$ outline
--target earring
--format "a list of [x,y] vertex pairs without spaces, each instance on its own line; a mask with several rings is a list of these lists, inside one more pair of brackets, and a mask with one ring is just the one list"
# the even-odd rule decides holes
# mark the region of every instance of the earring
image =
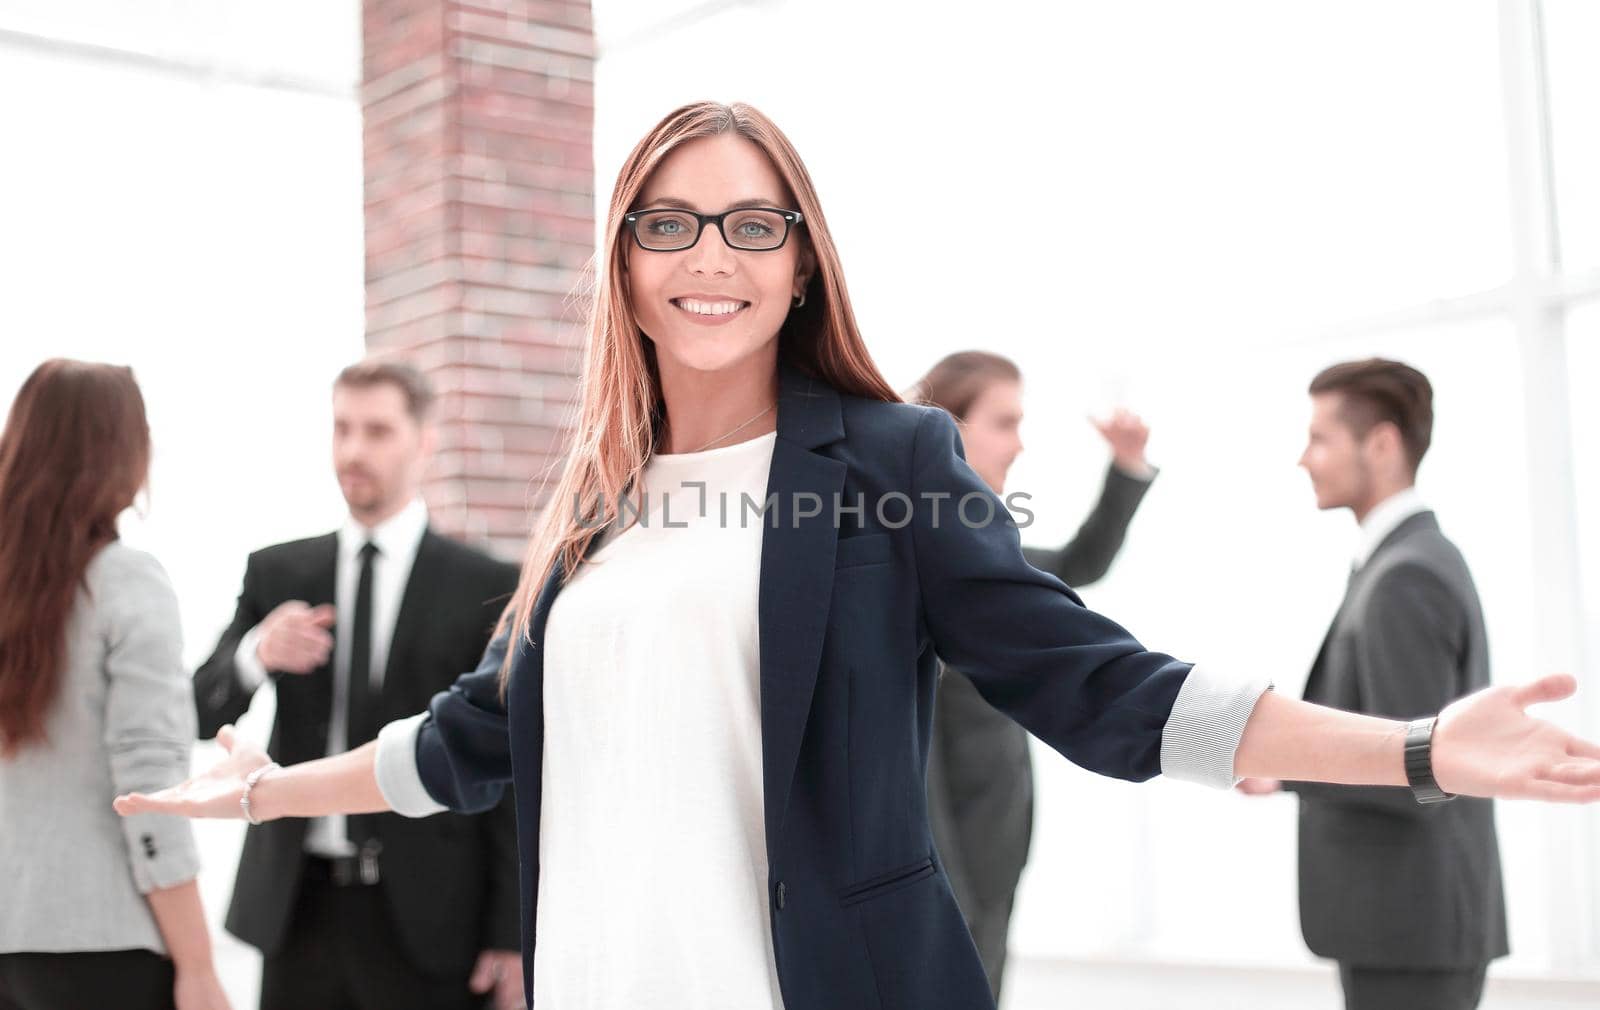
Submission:
[[800,295],[793,301],[793,308],[797,309],[803,307],[806,301],[806,296],[803,290]]

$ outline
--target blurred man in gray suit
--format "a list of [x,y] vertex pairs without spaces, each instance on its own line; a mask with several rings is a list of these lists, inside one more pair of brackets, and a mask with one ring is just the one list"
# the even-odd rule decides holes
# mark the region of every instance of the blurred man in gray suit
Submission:
[[[1320,509],[1350,508],[1362,526],[1348,590],[1309,676],[1305,700],[1352,711],[1410,720],[1435,714],[1453,700],[1490,683],[1484,619],[1469,568],[1413,487],[1418,467],[1431,442],[1432,388],[1423,373],[1398,362],[1374,359],[1332,366],[1311,382],[1313,414],[1302,465],[1310,475]],[[1287,789],[1300,795],[1300,901],[1303,936],[1313,953],[1337,960],[1348,1010],[1469,1010],[1479,1004],[1488,962],[1509,952],[1492,801],[1465,797],[1423,804],[1410,788],[1342,786],[1246,779],[1239,788],[1256,795]]]

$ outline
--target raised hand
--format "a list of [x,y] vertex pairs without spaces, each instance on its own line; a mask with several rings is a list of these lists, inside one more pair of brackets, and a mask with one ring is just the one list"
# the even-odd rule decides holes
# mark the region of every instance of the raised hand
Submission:
[[1565,674],[1548,676],[1525,685],[1490,687],[1454,702],[1441,713],[1434,732],[1432,760],[1435,779],[1445,792],[1487,797],[1521,798],[1560,802],[1585,803],[1600,800],[1600,746],[1577,737],[1548,722],[1529,716],[1525,710],[1530,705],[1564,700],[1576,692],[1576,679]]
[[238,739],[232,725],[220,729],[217,738],[228,756],[207,771],[180,784],[149,794],[134,793],[121,795],[114,799],[113,805],[118,814],[156,813],[173,814],[195,818],[244,819],[240,801],[244,788],[244,780],[252,771],[270,762],[268,755],[253,745]]
[[268,670],[293,674],[307,674],[326,664],[333,648],[332,628],[335,622],[335,608],[327,603],[313,607],[301,601],[286,601],[273,609],[261,623],[261,635],[256,647],[256,655]]
[[1137,414],[1118,408],[1109,419],[1103,420],[1091,418],[1091,422],[1111,449],[1114,463],[1118,468],[1131,475],[1142,475],[1151,470],[1145,456],[1149,435],[1149,428]]

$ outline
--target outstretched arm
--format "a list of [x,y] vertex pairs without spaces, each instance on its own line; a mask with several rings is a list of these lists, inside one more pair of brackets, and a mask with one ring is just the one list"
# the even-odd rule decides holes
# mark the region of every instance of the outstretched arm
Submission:
[[[1025,563],[1015,528],[1005,523],[939,522],[931,509],[917,508],[912,519],[918,583],[931,644],[938,655],[968,676],[988,701],[1079,765],[1099,773],[1141,782],[1158,774],[1227,788],[1243,776],[1362,785],[1405,786],[1405,722],[1342,712],[1282,697],[1262,684],[1234,683],[1208,670],[1147,650],[1121,627],[1086,608],[1065,584]],[[1526,713],[1528,705],[1565,699],[1577,689],[1573,677],[1551,676],[1524,686],[1488,688],[1445,707],[1433,734],[1433,776],[1446,793],[1578,802],[1600,801],[1600,748]],[[921,497],[961,502],[967,495],[993,495],[962,458],[954,423],[941,411],[927,410],[914,441],[912,485]]]
[[[386,725],[377,739],[348,752],[265,772],[251,791],[251,811],[258,821],[287,816],[314,817],[337,813],[367,813],[393,810],[411,818],[444,811],[479,812],[497,804],[511,778],[507,718],[498,687],[500,667],[509,646],[510,632],[505,629],[490,642],[476,671],[462,675],[450,689],[434,695],[427,712]],[[237,738],[231,726],[224,726],[216,736],[229,755],[208,772],[170,788],[148,794],[132,793],[117,797],[113,805],[121,815],[150,812],[194,817],[243,818],[241,800],[247,775],[271,762],[267,754]]]
[[[251,812],[258,821],[289,816],[315,817],[338,813],[374,813],[391,809],[378,786],[375,768],[378,742],[374,741],[342,754],[270,770],[260,777],[250,793]],[[238,739],[232,726],[223,726],[216,736],[228,756],[209,770],[178,785],[149,794],[135,792],[117,797],[113,806],[123,816],[140,813],[176,814],[194,818],[243,818],[242,798],[247,775],[271,761],[261,749]]]
[[[1444,709],[1435,728],[1432,751],[1434,778],[1445,792],[1472,796],[1534,799],[1559,802],[1593,802],[1600,799],[1600,747],[1526,713],[1530,705],[1564,700],[1576,692],[1576,680],[1568,675],[1552,675],[1525,685],[1492,687],[1460,699]],[[1321,707],[1269,692],[1261,698],[1247,724],[1236,755],[1237,775],[1358,785],[1407,785],[1403,759],[1406,723]]]
[[[1415,719],[1433,716],[1459,697],[1463,691],[1460,659],[1471,632],[1468,611],[1437,575],[1417,564],[1408,563],[1386,569],[1372,589],[1358,640],[1354,674],[1358,681],[1362,712],[1398,719]],[[1412,818],[1426,818],[1438,815],[1440,806],[1418,804],[1409,789],[1403,787],[1334,785],[1288,779],[1280,785],[1306,799]],[[1239,786],[1242,791],[1253,793],[1275,792],[1276,780],[1252,780]]]

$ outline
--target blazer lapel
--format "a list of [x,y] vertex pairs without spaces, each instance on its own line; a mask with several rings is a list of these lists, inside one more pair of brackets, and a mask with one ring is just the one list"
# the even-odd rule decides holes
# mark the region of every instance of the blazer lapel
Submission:
[[[334,533],[324,536],[319,543],[315,568],[309,574],[306,600],[312,607],[325,603],[337,606],[337,593],[338,535]],[[314,703],[322,721],[329,719],[332,711],[335,649],[330,653],[328,662],[314,672],[307,686],[312,690]],[[319,754],[325,750],[326,742],[325,736],[319,744]]]
[[394,690],[397,676],[405,676],[414,669],[412,654],[419,640],[426,611],[425,599],[430,591],[438,586],[441,574],[438,570],[437,536],[430,527],[425,529],[417,549],[402,595],[384,665],[382,691],[385,707],[384,718],[403,716],[403,712],[395,714],[388,710],[388,699],[401,697],[401,692]]
[[1347,582],[1346,592],[1331,622],[1316,656],[1302,694],[1302,700],[1316,703],[1321,696],[1329,649],[1342,620],[1356,586],[1356,580],[1360,570],[1352,566]]
[[[769,865],[776,850],[818,673],[832,592],[834,560],[838,534],[833,509],[843,491],[847,465],[811,450],[844,437],[839,395],[831,387],[784,364],[781,368],[776,436],[766,495],[775,506],[776,518],[767,517],[763,532],[758,607],[764,806]],[[802,519],[800,509],[819,513]]]
[[1363,589],[1366,576],[1375,570],[1375,563],[1381,555],[1414,533],[1425,530],[1438,531],[1437,519],[1433,511],[1423,511],[1409,517],[1386,536],[1374,550],[1365,563],[1351,571],[1346,593],[1332,622],[1314,663],[1303,694],[1303,700],[1316,702],[1321,700],[1327,674],[1327,656],[1330,644],[1345,618],[1352,601]]
[[338,557],[338,534],[329,534],[319,539],[315,568],[308,573],[310,577],[307,589],[307,602],[314,606],[325,603],[336,604],[336,576]]

